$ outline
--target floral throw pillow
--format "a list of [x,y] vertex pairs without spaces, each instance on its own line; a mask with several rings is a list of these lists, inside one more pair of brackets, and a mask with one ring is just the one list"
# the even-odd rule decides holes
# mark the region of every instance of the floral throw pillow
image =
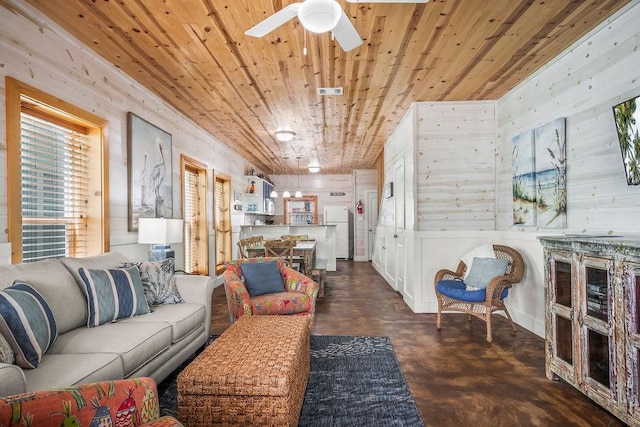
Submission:
[[134,263],[128,263],[120,266],[122,267],[134,265],[138,267],[146,299],[149,305],[176,304],[184,302],[177,290],[174,279],[174,258],[168,258],[161,261],[153,261]]

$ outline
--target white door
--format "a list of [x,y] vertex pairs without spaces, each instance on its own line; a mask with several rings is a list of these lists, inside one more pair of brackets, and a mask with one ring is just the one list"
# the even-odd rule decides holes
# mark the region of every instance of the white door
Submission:
[[375,240],[375,231],[377,226],[378,216],[378,198],[377,191],[364,191],[365,199],[365,207],[364,205],[366,222],[365,226],[366,228],[366,245],[365,243],[367,261],[371,261],[373,259]]
[[393,244],[395,252],[395,289],[405,295],[404,284],[405,286],[404,275],[405,271],[404,266],[404,240],[405,218],[405,192],[404,161],[400,159],[394,170],[394,197],[395,219],[393,239]]

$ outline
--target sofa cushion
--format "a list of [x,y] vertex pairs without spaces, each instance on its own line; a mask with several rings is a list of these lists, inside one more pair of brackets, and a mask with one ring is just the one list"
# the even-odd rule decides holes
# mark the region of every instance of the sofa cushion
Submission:
[[295,292],[282,292],[278,293],[262,295],[251,299],[252,311],[253,315],[285,315],[299,313],[305,313],[310,311],[312,307],[312,301],[310,296],[306,294]]
[[138,267],[145,295],[149,305],[178,304],[184,302],[177,290],[174,279],[174,258],[168,258],[161,261],[153,261],[121,264],[120,267],[127,267],[134,266]]
[[56,321],[50,308],[42,296],[32,286],[18,281],[11,286],[0,291],[0,332],[9,342],[15,355],[16,364],[24,368],[36,368],[43,355],[55,341],[58,335]]
[[124,377],[142,366],[171,345],[172,337],[171,325],[163,322],[138,322],[134,326],[130,323],[120,321],[103,325],[95,328],[78,328],[60,336],[56,342],[49,350],[49,354],[59,354],[82,353],[86,354],[103,353],[119,354],[122,359]]
[[79,286],[60,260],[46,260],[33,263],[28,263],[0,266],[0,289],[10,286],[16,279],[29,284],[40,293],[47,302],[53,312],[60,334],[72,329],[86,325],[87,317],[87,304],[84,292]]
[[81,267],[78,272],[86,286],[89,313],[87,327],[94,327],[120,319],[148,313],[149,309],[144,293],[138,269],[134,267],[119,269],[111,269],[97,270]]
[[38,368],[34,370],[25,370],[25,376],[27,383],[27,391],[31,392],[53,388],[69,387],[77,384],[120,379],[124,377],[122,360],[118,354],[110,353],[81,354],[77,353],[63,354],[53,354],[47,353],[43,358]]
[[285,286],[276,261],[264,261],[266,262],[246,263],[241,266],[242,276],[247,291],[252,298],[257,296],[285,291]]
[[[461,280],[441,280],[436,284],[438,292],[448,297],[459,300],[470,302],[484,302],[486,299],[486,288],[480,289],[467,290],[466,285]],[[508,295],[508,289],[504,289],[501,294],[501,299],[505,299]]]
[[118,265],[129,261],[125,256],[117,252],[108,252],[103,254],[87,257],[71,257],[59,259],[60,261],[76,281],[78,288],[84,291],[84,284],[78,272],[79,268],[83,267],[89,269],[110,269],[117,268]]
[[205,309],[202,304],[192,303],[161,305],[152,307],[151,313],[145,316],[140,316],[120,321],[123,323],[130,323],[134,324],[140,322],[158,321],[167,323],[172,329],[172,343],[179,341],[195,329],[203,327],[205,316]]

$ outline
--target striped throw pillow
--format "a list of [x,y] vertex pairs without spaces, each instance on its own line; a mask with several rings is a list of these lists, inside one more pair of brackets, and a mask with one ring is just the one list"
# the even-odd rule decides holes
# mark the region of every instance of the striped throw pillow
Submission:
[[138,269],[134,266],[129,268],[99,270],[80,268],[78,272],[86,288],[89,314],[87,326],[94,327],[121,319],[149,313],[149,307],[145,297]]
[[30,369],[36,368],[47,350],[56,341],[58,334],[56,322],[50,307],[38,291],[26,283],[15,281],[11,286],[0,291],[0,332],[10,344],[15,356],[15,363],[20,367]]

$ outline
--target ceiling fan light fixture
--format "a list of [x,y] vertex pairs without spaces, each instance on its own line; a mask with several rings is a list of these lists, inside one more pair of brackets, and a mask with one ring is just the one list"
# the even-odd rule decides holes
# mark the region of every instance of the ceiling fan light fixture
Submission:
[[323,33],[332,30],[337,24],[342,14],[342,8],[333,0],[305,0],[300,6],[298,12],[298,17],[305,29],[315,33]]
[[277,139],[282,142],[286,142],[290,141],[295,137],[296,133],[290,130],[279,130],[274,133],[274,134],[276,138]]

